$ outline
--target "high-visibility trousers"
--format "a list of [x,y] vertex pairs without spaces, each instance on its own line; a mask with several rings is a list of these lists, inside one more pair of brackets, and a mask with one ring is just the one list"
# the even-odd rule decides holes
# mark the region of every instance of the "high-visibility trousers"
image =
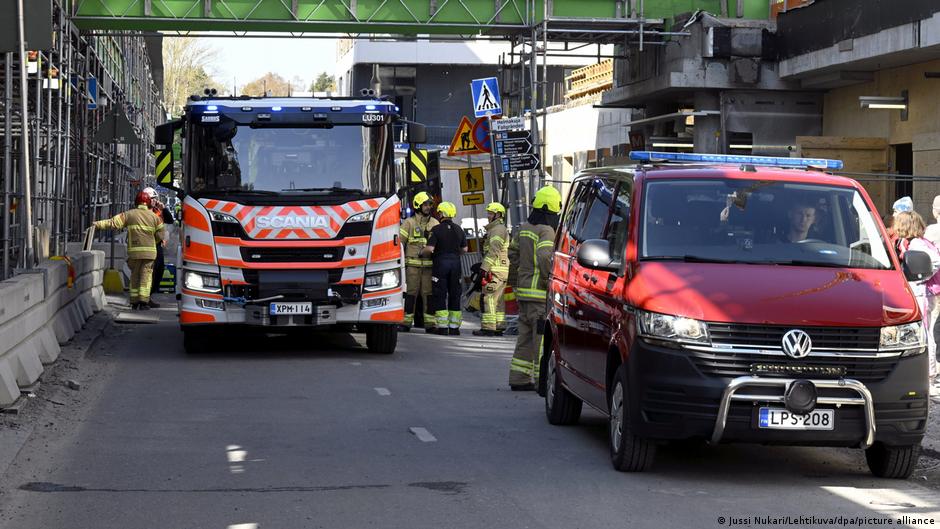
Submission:
[[137,259],[131,258],[127,261],[131,272],[130,283],[130,303],[136,303],[140,302],[144,303],[149,302],[150,298],[153,275],[154,259]]
[[459,257],[455,254],[446,254],[435,257],[433,268],[433,288],[432,305],[435,312],[438,327],[455,329],[459,328],[462,322],[461,297],[462,293],[460,282],[462,271]]
[[505,281],[495,277],[483,287],[483,303],[481,319],[481,325],[482,329],[495,331],[505,328],[505,308],[504,299]]
[[519,305],[518,328],[518,336],[510,367],[509,384],[514,386],[519,385],[533,384],[537,382],[540,358],[541,354],[543,329],[546,312],[544,301],[536,301],[520,300]]
[[435,328],[435,317],[431,308],[432,284],[432,268],[428,267],[406,266],[406,278],[407,288],[405,298],[405,315],[403,324],[409,327],[414,324],[414,316],[417,299],[421,296],[424,314],[424,328]]

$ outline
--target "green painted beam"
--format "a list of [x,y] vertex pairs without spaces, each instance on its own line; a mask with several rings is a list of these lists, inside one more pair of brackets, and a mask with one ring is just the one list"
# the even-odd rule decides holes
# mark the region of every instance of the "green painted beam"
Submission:
[[[270,32],[305,32],[415,35],[428,34],[519,33],[544,19],[544,0],[68,0],[74,23],[81,29],[116,30],[245,31]],[[666,19],[701,9],[713,13],[720,13],[720,1],[729,3],[729,16],[735,17],[736,0],[645,0],[645,18]],[[552,16],[588,19],[615,17],[617,1],[613,0],[551,0]],[[765,0],[744,0],[744,18],[765,19],[769,17],[769,2]]]

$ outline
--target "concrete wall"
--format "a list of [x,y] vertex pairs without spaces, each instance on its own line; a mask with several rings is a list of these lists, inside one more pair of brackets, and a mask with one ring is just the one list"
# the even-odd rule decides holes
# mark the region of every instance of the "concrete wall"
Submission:
[[105,257],[103,251],[76,252],[70,256],[76,276],[72,288],[68,287],[69,268],[65,261],[47,260],[34,270],[0,282],[0,408],[9,407],[21,394],[21,388],[29,387],[37,382],[45,366],[55,361],[60,351],[60,345],[69,341],[82,327],[87,319],[104,307],[105,300],[102,285]]
[[[926,79],[923,73],[940,71],[940,59],[897,68],[883,70],[875,73],[872,82],[832,90],[826,94],[824,102],[823,135],[828,136],[885,138],[889,145],[912,144],[913,154],[913,173],[917,176],[940,176],[940,122],[937,118],[936,109],[940,107],[940,79]],[[907,120],[903,122],[900,110],[873,110],[860,107],[859,96],[899,96],[902,90],[908,90],[909,107]],[[934,196],[940,194],[940,183],[915,181],[914,192],[915,207],[928,222],[932,222],[931,205]],[[894,172],[896,168],[893,159],[887,171]]]

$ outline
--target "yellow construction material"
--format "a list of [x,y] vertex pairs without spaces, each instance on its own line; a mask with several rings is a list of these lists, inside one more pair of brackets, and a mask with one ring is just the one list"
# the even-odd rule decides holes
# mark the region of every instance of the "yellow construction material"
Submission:
[[104,289],[107,294],[122,294],[124,290],[123,279],[122,281],[121,273],[117,270],[112,268],[104,271],[103,284]]

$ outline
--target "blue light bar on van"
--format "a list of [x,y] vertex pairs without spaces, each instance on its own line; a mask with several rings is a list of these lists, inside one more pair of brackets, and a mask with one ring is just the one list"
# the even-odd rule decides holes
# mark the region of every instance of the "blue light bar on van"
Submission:
[[818,168],[830,170],[843,170],[843,164],[842,160],[806,158],[734,155],[663,152],[641,151],[632,151],[630,155],[630,159],[643,162],[671,162],[725,164],[746,164],[768,166],[812,168]]

